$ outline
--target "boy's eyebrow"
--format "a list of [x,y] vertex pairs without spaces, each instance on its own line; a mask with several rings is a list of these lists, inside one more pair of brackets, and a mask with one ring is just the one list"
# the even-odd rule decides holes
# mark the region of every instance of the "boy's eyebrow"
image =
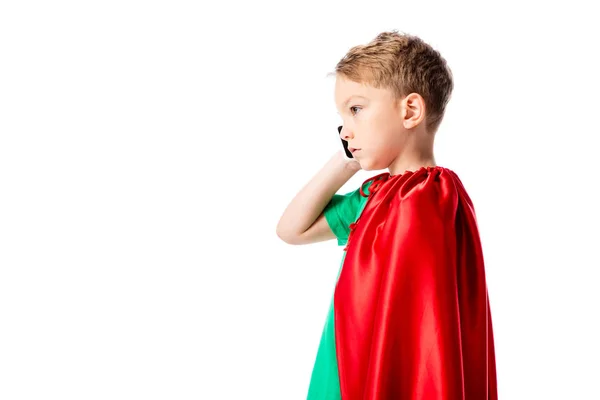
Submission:
[[346,107],[352,98],[361,98],[365,100],[369,100],[366,97],[358,95],[352,95],[343,103],[342,108],[346,108]]

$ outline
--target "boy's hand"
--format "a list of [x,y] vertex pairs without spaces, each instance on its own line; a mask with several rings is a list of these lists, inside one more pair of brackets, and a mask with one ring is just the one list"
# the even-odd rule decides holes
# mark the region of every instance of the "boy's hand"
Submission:
[[336,238],[324,216],[324,210],[335,194],[361,167],[357,160],[346,159],[343,148],[332,154],[327,162],[294,197],[282,215],[277,226],[277,235],[288,244],[306,244]]
[[338,157],[344,161],[345,165],[345,166],[348,170],[356,172],[362,169],[362,168],[359,162],[355,159],[347,159],[344,153],[344,150],[339,150],[337,153],[337,157]]

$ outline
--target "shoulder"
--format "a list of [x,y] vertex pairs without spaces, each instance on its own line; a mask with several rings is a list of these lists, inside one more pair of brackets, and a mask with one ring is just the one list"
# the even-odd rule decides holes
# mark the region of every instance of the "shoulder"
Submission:
[[435,167],[423,167],[415,171],[409,171],[397,178],[395,176],[396,181],[390,182],[389,190],[393,192],[393,201],[400,207],[408,207],[414,210],[433,210],[452,212],[456,210],[460,198],[469,198],[458,175],[451,169],[439,166]]

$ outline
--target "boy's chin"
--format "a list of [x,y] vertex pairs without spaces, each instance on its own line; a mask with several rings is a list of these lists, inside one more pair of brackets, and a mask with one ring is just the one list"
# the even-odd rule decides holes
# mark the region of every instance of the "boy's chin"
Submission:
[[363,159],[357,159],[360,165],[362,170],[364,171],[368,171],[372,170],[372,167],[369,162]]
[[362,160],[357,160],[359,163],[363,171],[374,171],[386,168],[384,167],[380,167],[369,160],[361,159]]

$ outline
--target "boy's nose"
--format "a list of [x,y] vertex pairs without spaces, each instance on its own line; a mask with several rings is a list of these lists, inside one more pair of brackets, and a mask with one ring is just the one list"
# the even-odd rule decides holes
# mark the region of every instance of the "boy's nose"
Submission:
[[350,130],[342,126],[340,126],[338,127],[338,131],[339,133],[341,138],[347,141],[350,136],[349,134]]

